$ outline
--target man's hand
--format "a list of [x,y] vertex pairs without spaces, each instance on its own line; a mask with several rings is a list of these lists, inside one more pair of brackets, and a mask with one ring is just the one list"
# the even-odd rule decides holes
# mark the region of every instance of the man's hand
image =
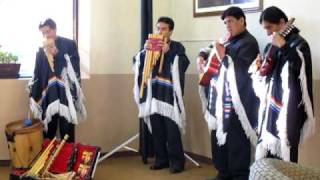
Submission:
[[262,59],[260,54],[259,53],[254,61],[257,68],[260,69],[260,68],[262,64]]
[[[170,48],[169,44],[162,41],[160,41],[160,42],[156,44],[158,48],[160,48],[162,52],[166,53],[168,52]],[[147,39],[144,45],[144,49],[146,50],[151,48],[151,46],[152,46],[150,41],[148,40]]]
[[225,54],[226,50],[224,46],[225,45],[223,45],[218,42],[217,43],[216,41],[215,46],[217,52],[217,56],[220,62],[225,56]]
[[151,45],[150,44],[149,40],[146,40],[144,46],[144,50],[148,50],[146,49],[150,48]]
[[259,53],[256,58],[253,62],[249,68],[248,72],[251,73],[255,73],[260,70],[260,69],[262,65],[262,59]]
[[51,54],[53,57],[57,55],[58,54],[58,50],[55,44],[55,40],[53,39],[45,39],[43,42],[43,47],[46,52],[47,53]]
[[205,59],[201,56],[198,56],[197,61],[197,68],[199,73],[203,73],[204,71],[205,66],[206,64],[206,60],[203,60]]
[[56,46],[48,46],[50,47],[46,47],[46,51],[54,57],[58,54],[58,50]]
[[285,39],[279,34],[274,32],[272,35],[272,45],[273,45],[280,48],[284,46],[286,43]]
[[165,42],[161,41],[159,44],[159,47],[161,47],[162,51],[164,54],[168,52],[170,48],[169,44]]

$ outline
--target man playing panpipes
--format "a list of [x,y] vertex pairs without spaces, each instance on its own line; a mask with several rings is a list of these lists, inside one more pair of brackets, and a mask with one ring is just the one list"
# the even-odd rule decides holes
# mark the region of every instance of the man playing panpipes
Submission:
[[[168,17],[159,17],[156,27],[157,31],[157,35],[150,35],[148,40],[146,41],[144,50],[140,51],[134,58],[135,79],[134,92],[134,97],[139,109],[139,117],[143,118],[148,125],[153,137],[155,156],[155,162],[149,169],[156,170],[170,167],[170,173],[178,173],[183,171],[185,162],[180,130],[184,131],[186,115],[183,100],[183,95],[185,72],[189,64],[189,60],[185,54],[185,47],[180,43],[170,39],[174,28],[174,23],[172,19]],[[159,39],[158,35],[162,35],[162,40]]]
[[45,39],[43,45],[36,54],[36,60],[33,78],[32,79],[29,84],[30,96],[30,108],[34,117],[43,120],[46,130],[44,134],[46,138],[54,139],[58,126],[60,130],[60,136],[63,137],[67,133],[70,137],[67,142],[74,142],[75,137],[74,125],[78,123],[78,113],[83,119],[86,115],[86,111],[83,103],[84,97],[80,85],[80,73],[79,56],[75,42],[69,39],[61,37],[56,35],[56,23],[51,19],[46,19],[44,22],[40,23],[39,28]]

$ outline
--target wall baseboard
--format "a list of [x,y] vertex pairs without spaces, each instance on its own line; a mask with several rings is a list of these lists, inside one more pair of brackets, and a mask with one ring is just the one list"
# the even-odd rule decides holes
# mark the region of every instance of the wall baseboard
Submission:
[[0,166],[9,166],[10,164],[10,160],[0,160]]
[[[139,153],[138,152],[128,151],[117,151],[119,152],[116,152],[111,156],[109,158],[126,157],[135,156],[139,156]],[[108,153],[109,152],[101,152],[100,158],[104,156],[104,155]]]

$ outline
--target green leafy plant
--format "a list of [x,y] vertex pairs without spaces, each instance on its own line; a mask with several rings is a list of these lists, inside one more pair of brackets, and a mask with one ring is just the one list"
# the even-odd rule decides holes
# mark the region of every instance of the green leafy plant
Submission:
[[0,64],[16,64],[18,60],[18,56],[14,55],[11,53],[0,51]]

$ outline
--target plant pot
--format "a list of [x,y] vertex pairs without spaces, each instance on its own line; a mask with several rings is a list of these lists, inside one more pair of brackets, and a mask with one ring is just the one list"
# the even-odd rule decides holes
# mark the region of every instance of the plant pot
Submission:
[[0,64],[0,78],[19,78],[20,65],[22,64]]

